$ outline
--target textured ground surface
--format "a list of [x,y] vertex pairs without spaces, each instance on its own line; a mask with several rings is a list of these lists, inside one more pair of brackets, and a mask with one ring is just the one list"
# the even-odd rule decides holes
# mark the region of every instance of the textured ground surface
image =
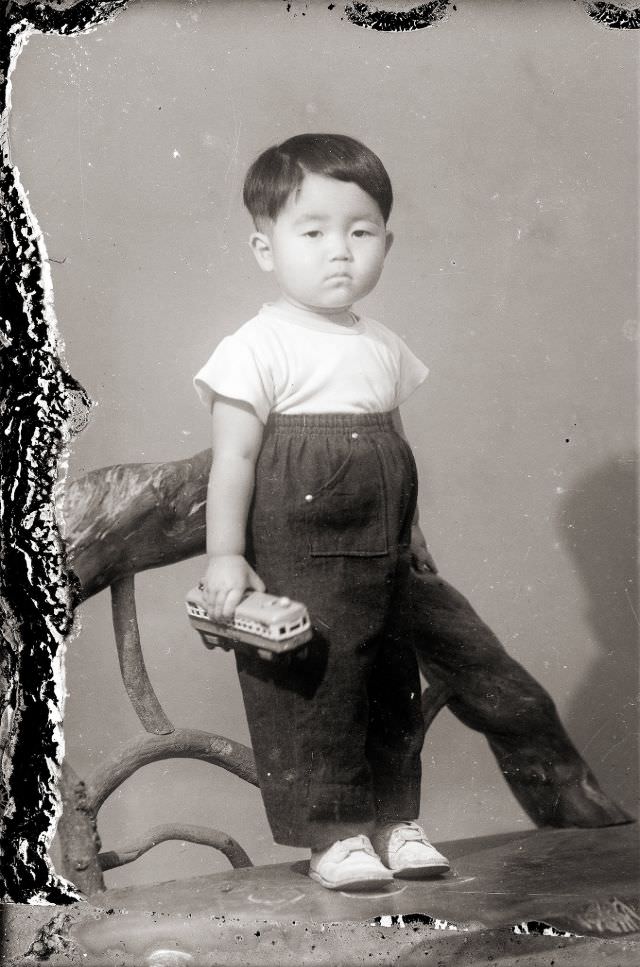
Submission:
[[[625,966],[640,963],[640,933],[638,829],[633,825],[597,830],[547,830],[441,844],[453,861],[451,874],[431,881],[398,881],[375,893],[327,892],[306,877],[306,863],[275,865],[121,890],[110,890],[89,902],[65,907],[5,907],[3,965],[47,962],[52,967],[70,964],[172,967],[180,965],[278,965],[307,963],[345,965],[362,963],[465,965],[578,967]],[[513,925],[534,921],[582,936],[525,935],[513,932]]]

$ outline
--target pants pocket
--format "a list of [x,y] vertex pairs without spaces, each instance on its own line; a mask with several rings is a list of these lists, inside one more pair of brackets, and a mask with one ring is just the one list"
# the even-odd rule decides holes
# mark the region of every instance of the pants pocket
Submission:
[[389,549],[385,481],[381,460],[376,444],[355,443],[334,474],[319,489],[306,493],[303,498],[306,505],[306,526],[311,556],[379,556],[387,554]]

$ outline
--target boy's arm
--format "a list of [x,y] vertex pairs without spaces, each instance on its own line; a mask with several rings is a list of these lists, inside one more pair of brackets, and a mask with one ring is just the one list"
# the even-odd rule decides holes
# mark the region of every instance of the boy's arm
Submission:
[[208,566],[203,582],[204,588],[203,595],[211,616],[217,619],[231,617],[245,590],[250,587],[263,592],[264,584],[244,558],[247,518],[254,487],[255,465],[262,444],[263,426],[251,406],[240,401],[217,396],[212,411],[213,455],[207,495],[206,519]]
[[[435,574],[438,573],[438,568],[428,548],[425,538],[419,525],[419,512],[417,503],[412,524],[411,546],[412,562],[415,569],[419,571],[430,571]],[[405,433],[401,418],[400,412],[397,407],[391,414],[394,428],[399,435],[410,445]]]

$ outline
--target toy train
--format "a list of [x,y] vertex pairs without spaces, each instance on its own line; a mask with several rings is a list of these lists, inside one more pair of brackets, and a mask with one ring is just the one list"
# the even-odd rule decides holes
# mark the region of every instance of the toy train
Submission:
[[254,591],[245,592],[231,619],[217,621],[209,617],[200,586],[189,591],[186,600],[187,613],[192,626],[200,635],[205,646],[211,649],[218,647],[228,650],[234,648],[255,648],[262,658],[269,659],[298,650],[310,640],[313,632],[306,607],[302,604],[285,597],[278,597],[265,593]]

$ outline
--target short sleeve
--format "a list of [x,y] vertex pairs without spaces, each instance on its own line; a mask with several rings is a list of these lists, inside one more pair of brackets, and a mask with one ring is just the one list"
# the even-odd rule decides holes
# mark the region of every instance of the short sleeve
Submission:
[[194,377],[194,386],[204,405],[211,409],[216,395],[223,396],[250,404],[261,421],[265,424],[273,405],[273,381],[266,366],[252,347],[236,335],[227,337],[222,340],[210,358]]
[[398,336],[399,358],[399,374],[396,392],[396,407],[404,402],[425,380],[429,372],[426,366],[408,347]]

